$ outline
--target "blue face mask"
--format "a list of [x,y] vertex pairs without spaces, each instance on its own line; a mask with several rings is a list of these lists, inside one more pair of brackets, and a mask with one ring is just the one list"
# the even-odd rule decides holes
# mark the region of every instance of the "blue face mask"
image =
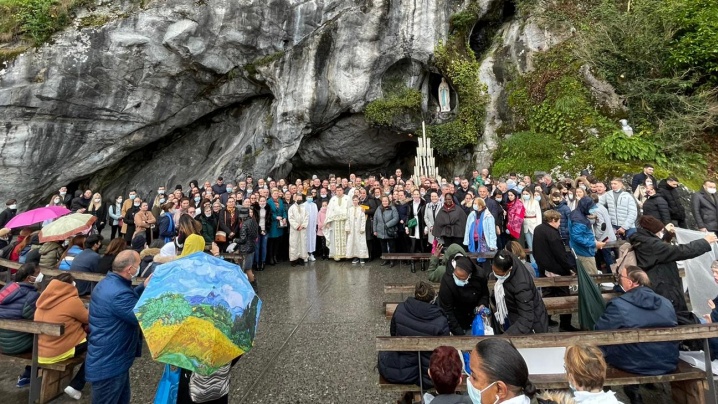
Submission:
[[[467,388],[468,394],[471,400],[475,404],[482,404],[482,400],[481,396],[483,393],[485,391],[497,382],[493,382],[483,389],[479,390],[474,387],[468,377],[467,379]],[[495,404],[498,402],[499,398],[497,395],[496,399],[493,404]]]
[[494,272],[493,273],[494,275],[497,279],[498,280],[504,281],[510,276],[511,272],[512,271],[509,271],[505,274],[507,275],[500,276]]
[[533,198],[537,201],[541,201],[541,196],[536,196]]
[[306,201],[309,202],[313,202],[313,197],[307,197]]
[[458,287],[462,287],[466,286],[469,282],[469,278],[465,279],[467,280],[462,280],[456,277],[457,276],[452,274],[455,283]]
[[233,190],[233,188],[231,187],[227,187],[226,189],[228,193],[231,193]]

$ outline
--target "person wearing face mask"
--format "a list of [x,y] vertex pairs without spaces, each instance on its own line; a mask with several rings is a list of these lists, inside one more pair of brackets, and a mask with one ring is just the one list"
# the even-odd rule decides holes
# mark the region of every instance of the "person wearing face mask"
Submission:
[[457,253],[447,264],[445,272],[440,281],[438,301],[448,320],[450,330],[453,335],[471,335],[471,326],[478,308],[488,307],[489,301],[489,293],[486,278],[470,259]]
[[[391,320],[390,331],[390,336],[448,336],[450,331],[446,316],[434,302],[435,298],[435,292],[432,285],[424,281],[416,283],[414,297],[408,297],[405,301],[398,304]],[[431,352],[422,352],[419,358],[415,352],[404,352],[386,351],[379,353],[377,367],[381,376],[391,383],[423,385],[425,389],[434,386],[425,369],[429,369]],[[421,364],[421,373],[418,369]]]
[[709,233],[702,239],[695,240],[687,244],[675,245],[669,244],[666,240],[672,233],[666,233],[664,224],[651,216],[642,216],[639,220],[639,229],[629,240],[633,247],[635,253],[637,265],[646,271],[652,287],[655,292],[669,300],[672,304],[679,318],[690,317],[683,290],[683,284],[678,272],[677,262],[697,257],[712,250],[711,244],[717,241],[715,233]]
[[[124,218],[129,210],[133,208],[134,200],[137,196],[137,193],[134,189],[128,192],[129,198],[122,203],[121,214],[122,219],[123,217],[121,230],[120,232],[125,238],[129,245],[129,241],[127,239],[127,223],[124,222]],[[132,236],[130,233],[130,241]]]
[[[41,283],[43,277],[38,266],[27,262],[16,272],[15,281],[9,282],[0,290],[0,319],[17,320],[32,320],[36,309],[36,303],[40,295],[35,284]],[[31,351],[33,346],[33,335],[15,331],[0,330],[0,351],[8,355],[16,355]],[[16,386],[20,388],[30,385],[31,367],[26,365],[24,372],[18,379]]]
[[94,224],[94,226],[100,234],[104,228],[106,224],[107,218],[107,209],[106,204],[103,203],[101,193],[93,193],[92,200],[89,205],[86,212],[87,213],[91,214],[97,218]]
[[693,194],[691,200],[692,212],[698,228],[700,231],[718,233],[718,197],[716,194],[716,182],[711,180],[705,180],[703,184],[703,189]]
[[615,398],[615,392],[603,390],[606,377],[607,365],[602,352],[598,347],[583,345],[573,345],[566,348],[564,360],[568,382],[576,403],[597,404],[622,404]]
[[[617,281],[625,293],[609,301],[604,312],[595,324],[595,330],[608,330],[665,327],[674,327],[679,324],[676,313],[670,301],[652,290],[649,278],[645,271],[635,266],[620,266],[617,275]],[[606,362],[615,368],[638,375],[660,375],[673,372],[679,363],[679,341],[667,341],[665,342],[638,343],[607,346],[602,347]],[[632,404],[643,402],[638,385],[629,385],[624,387],[624,392]]]
[[[493,216],[486,207],[484,200],[480,198],[476,198],[473,203],[472,210],[467,219],[463,241],[463,245],[468,246],[469,253],[486,253],[490,251],[496,251],[497,247],[496,242],[497,242],[495,221]],[[488,261],[484,258],[477,258],[480,264]]]
[[119,252],[112,265],[112,271],[93,289],[89,309],[89,328],[87,353],[85,362],[86,378],[92,385],[92,403],[101,403],[128,404],[131,400],[131,391],[129,371],[136,357],[141,355],[142,347],[139,324],[133,310],[151,277],[146,278],[143,283],[133,288],[132,281],[139,273],[141,259],[137,252],[130,250]]
[[[467,389],[469,397],[474,404],[498,403],[513,404],[530,404],[535,397],[537,389],[529,379],[529,372],[525,361],[516,348],[507,339],[491,338],[481,340],[472,351],[470,355],[470,364],[471,374],[467,379]],[[544,403],[539,398],[538,403]]]
[[201,234],[206,243],[210,243],[214,242],[214,241],[218,226],[218,215],[213,213],[212,209],[210,205],[206,205],[203,209],[202,213],[198,215],[196,219],[201,225],[202,229]]
[[118,195],[115,199],[113,204],[109,205],[108,210],[109,219],[111,228],[111,236],[110,240],[113,240],[117,236],[121,236],[121,230],[123,218],[122,211],[122,205],[123,199],[121,195]]
[[15,199],[11,199],[6,202],[6,209],[0,212],[0,228],[2,228],[13,218],[14,218],[17,213],[17,202]]
[[434,247],[438,242],[438,240],[435,240],[433,233],[433,229],[436,217],[441,209],[441,206],[438,192],[432,189],[429,193],[430,199],[426,206],[424,216],[424,220],[425,226],[423,230],[427,237],[427,241],[430,246]]
[[590,213],[595,204],[591,198],[585,195],[578,203],[577,209],[573,211],[569,217],[569,225],[570,245],[576,256],[577,266],[584,269],[589,274],[597,274],[598,270],[596,265],[595,256],[597,249],[602,249],[606,242],[601,241],[597,241],[593,232],[592,226],[595,221],[595,214]]
[[499,325],[498,331],[510,335],[516,335],[536,333],[543,333],[548,331],[548,317],[541,293],[536,289],[532,276],[518,257],[507,250],[498,251],[492,262],[492,274],[497,280],[494,286],[493,301],[496,308],[494,315]]
[[681,197],[677,188],[679,183],[676,177],[670,177],[659,182],[658,187],[658,192],[666,201],[668,205],[671,219],[671,223],[678,227],[686,228],[686,214],[685,209],[681,201]]
[[[526,188],[522,193],[522,202],[525,209],[525,214],[522,229],[525,238],[527,249],[532,250],[533,248],[533,238],[534,230],[542,221],[542,210],[539,201],[540,197],[531,192]],[[532,263],[536,263],[533,254],[530,253],[530,259]]]
[[130,244],[136,230],[135,216],[140,210],[142,202],[140,198],[136,197],[132,202],[132,206],[128,209],[123,218],[123,221],[126,228],[124,234],[124,238],[128,245]]
[[[87,346],[87,335],[85,329],[89,322],[89,314],[78,294],[73,276],[67,273],[63,273],[51,280],[37,301],[34,322],[62,323],[66,331],[60,336],[40,335],[38,339],[38,361],[40,365],[58,363],[67,359],[80,356],[86,352]],[[82,391],[85,385],[85,367],[83,362],[79,370],[64,391],[75,400],[79,400],[82,396]]]
[[[407,203],[408,208],[408,212],[406,232],[409,236],[410,244],[409,252],[414,253],[424,253],[427,243],[427,234],[423,231],[426,226],[425,220],[426,208],[426,203],[421,197],[420,191],[416,189],[412,193],[412,197],[411,201]],[[412,273],[416,271],[414,259],[412,260],[410,269]],[[426,271],[426,262],[422,260],[420,265],[422,271]]]
[[506,232],[510,239],[511,240],[520,240],[522,235],[523,223],[525,219],[526,210],[520,196],[522,194],[515,190],[508,190],[507,194],[506,211]]
[[348,209],[347,230],[347,243],[346,258],[353,258],[352,264],[364,264],[366,259],[369,257],[367,242],[364,232],[366,231],[366,215],[363,208],[359,205],[359,196],[355,195],[352,199],[352,206]]
[[651,179],[647,179],[645,182],[638,185],[637,188],[633,188],[634,192],[633,194],[636,201],[636,205],[640,214],[642,212],[643,206],[648,197],[647,192],[647,187],[652,187],[655,185]]
[[[388,196],[381,196],[381,205],[377,210],[374,216],[373,223],[374,234],[380,243],[382,252],[387,253],[395,252],[395,241],[397,234],[397,225],[399,221],[399,215],[395,206],[391,205]],[[391,267],[395,267],[395,262],[386,260],[382,262],[381,266],[389,265]]]
[[466,213],[459,207],[455,203],[453,194],[448,193],[444,195],[444,204],[438,212],[435,219],[433,227],[433,236],[439,240],[439,242],[446,246],[456,243],[461,244],[463,240],[466,223]]

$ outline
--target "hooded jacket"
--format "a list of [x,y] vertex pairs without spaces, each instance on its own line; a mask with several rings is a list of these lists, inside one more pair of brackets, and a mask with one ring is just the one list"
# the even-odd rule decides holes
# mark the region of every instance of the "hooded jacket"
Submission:
[[[673,327],[677,325],[677,318],[670,301],[656,293],[648,287],[639,286],[608,302],[604,313],[598,320],[595,326],[595,330],[608,330],[659,327]],[[663,342],[622,344],[602,347],[606,361],[612,366],[625,371],[641,375],[659,375],[671,372],[677,367],[679,356],[679,342]]]
[[[26,282],[11,282],[0,290],[0,319],[23,320],[32,320],[33,318],[39,293],[34,285]],[[0,330],[0,352],[11,355],[23,353],[32,349],[32,344],[33,338],[32,334],[5,330]]]
[[559,227],[560,236],[562,240],[569,240],[570,236],[568,227],[569,217],[571,213],[571,210],[565,200],[562,200],[552,208],[561,214],[561,219]]
[[508,277],[503,283],[505,295],[505,301],[508,314],[508,323],[509,327],[503,333],[510,335],[524,335],[534,333],[544,333],[548,331],[548,317],[541,293],[536,289],[532,276],[526,268],[523,262],[515,255],[511,254],[513,261],[512,268]]
[[52,268],[56,267],[63,252],[63,249],[61,245],[55,242],[47,242],[42,245],[39,250],[40,256],[40,261],[39,266],[46,268]]
[[[437,305],[418,300],[410,296],[406,301],[398,304],[391,321],[390,336],[444,336],[449,335],[449,325],[443,312]],[[392,383],[419,385],[419,378],[418,359],[415,352],[401,352],[385,351],[379,353],[378,364],[379,373],[388,381]],[[422,352],[421,357],[422,370],[429,368],[431,352]],[[431,381],[426,371],[422,371],[424,387],[432,387]]]
[[646,215],[651,216],[659,220],[664,224],[667,224],[671,222],[670,210],[666,201],[661,195],[657,194],[650,196],[644,201],[643,206],[643,214]]
[[432,254],[428,268],[428,279],[432,282],[440,282],[446,271],[447,262],[451,259],[458,253],[466,256],[467,254],[463,247],[458,244],[451,244],[446,249],[443,256],[440,258]]
[[489,295],[487,279],[480,273],[472,259],[472,265],[470,277],[468,284],[462,287],[456,285],[453,274],[454,268],[450,261],[447,265],[445,273],[441,279],[438,300],[440,306],[445,313],[448,319],[450,330],[453,335],[465,335],[464,329],[470,329],[475,315],[475,309],[482,305],[488,307],[489,299]]
[[596,241],[590,221],[586,216],[589,215],[589,211],[594,204],[593,200],[589,197],[585,196],[578,201],[578,207],[570,214],[569,221],[570,245],[576,255],[586,257],[593,257],[596,253]]
[[646,229],[640,228],[629,239],[636,255],[637,265],[647,273],[651,283],[651,287],[655,292],[671,301],[677,313],[687,312],[688,310],[683,291],[682,283],[676,262],[697,257],[712,250],[710,244],[703,239],[695,240],[687,244],[675,245],[668,244]]
[[34,316],[35,321],[64,324],[65,328],[64,334],[58,337],[45,335],[39,335],[39,356],[45,358],[52,358],[64,354],[82,342],[87,337],[82,325],[90,323],[88,311],[79,297],[77,290],[73,285],[57,280],[51,280],[47,287],[39,297],[36,304],[37,307]]

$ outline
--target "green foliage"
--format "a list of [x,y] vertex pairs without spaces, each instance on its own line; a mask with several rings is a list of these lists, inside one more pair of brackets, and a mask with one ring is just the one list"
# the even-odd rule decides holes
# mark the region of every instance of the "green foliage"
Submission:
[[104,25],[110,21],[110,16],[106,15],[92,14],[92,15],[82,18],[79,25],[84,28],[91,27],[100,27]]
[[62,29],[70,23],[71,19],[70,15],[71,11],[89,4],[90,0],[0,0],[0,41],[9,42],[18,39],[28,39],[36,46],[48,41],[52,34]]
[[661,165],[666,165],[666,160],[665,156],[661,151],[658,145],[643,132],[630,137],[619,130],[608,136],[603,138],[599,146],[604,154],[613,160],[628,162],[638,160],[655,162]]
[[453,31],[446,43],[439,43],[434,51],[435,63],[457,93],[459,102],[457,115],[452,121],[437,125],[430,125],[427,129],[427,134],[431,137],[438,153],[444,155],[454,154],[464,148],[475,145],[482,130],[487,102],[486,88],[480,81],[478,76],[480,64],[468,46],[468,34],[470,30],[477,21],[480,9],[476,1],[471,1],[467,9],[452,16],[451,20]]
[[283,51],[279,51],[272,54],[267,55],[245,65],[244,68],[250,75],[254,75],[258,73],[258,68],[266,66],[280,59],[284,56],[285,52]]
[[369,103],[364,110],[366,120],[371,123],[378,125],[391,126],[395,119],[407,114],[420,114],[422,98],[421,92],[415,89],[405,87],[397,91],[387,94],[386,98],[377,99]]
[[179,294],[167,293],[149,300],[143,305],[140,308],[137,315],[139,320],[147,326],[151,326],[158,321],[162,321],[164,325],[178,324],[191,315],[193,309],[183,296]]
[[562,154],[564,147],[560,141],[550,136],[542,135],[529,131],[515,133],[503,141],[495,156],[494,172],[504,174],[511,172],[532,173],[537,170],[550,171],[561,162]]
[[673,0],[667,6],[676,20],[678,28],[670,47],[670,57],[669,62],[674,68],[689,70],[701,80],[705,80],[713,84],[718,84],[718,3],[714,0]]

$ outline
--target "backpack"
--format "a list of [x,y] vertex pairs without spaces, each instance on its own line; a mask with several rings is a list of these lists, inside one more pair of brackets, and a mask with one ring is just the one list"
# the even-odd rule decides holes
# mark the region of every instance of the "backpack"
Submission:
[[618,273],[619,269],[623,267],[632,266],[637,266],[637,261],[635,253],[633,247],[630,243],[626,242],[619,247],[618,257],[615,263],[611,265],[611,269],[613,273]]

